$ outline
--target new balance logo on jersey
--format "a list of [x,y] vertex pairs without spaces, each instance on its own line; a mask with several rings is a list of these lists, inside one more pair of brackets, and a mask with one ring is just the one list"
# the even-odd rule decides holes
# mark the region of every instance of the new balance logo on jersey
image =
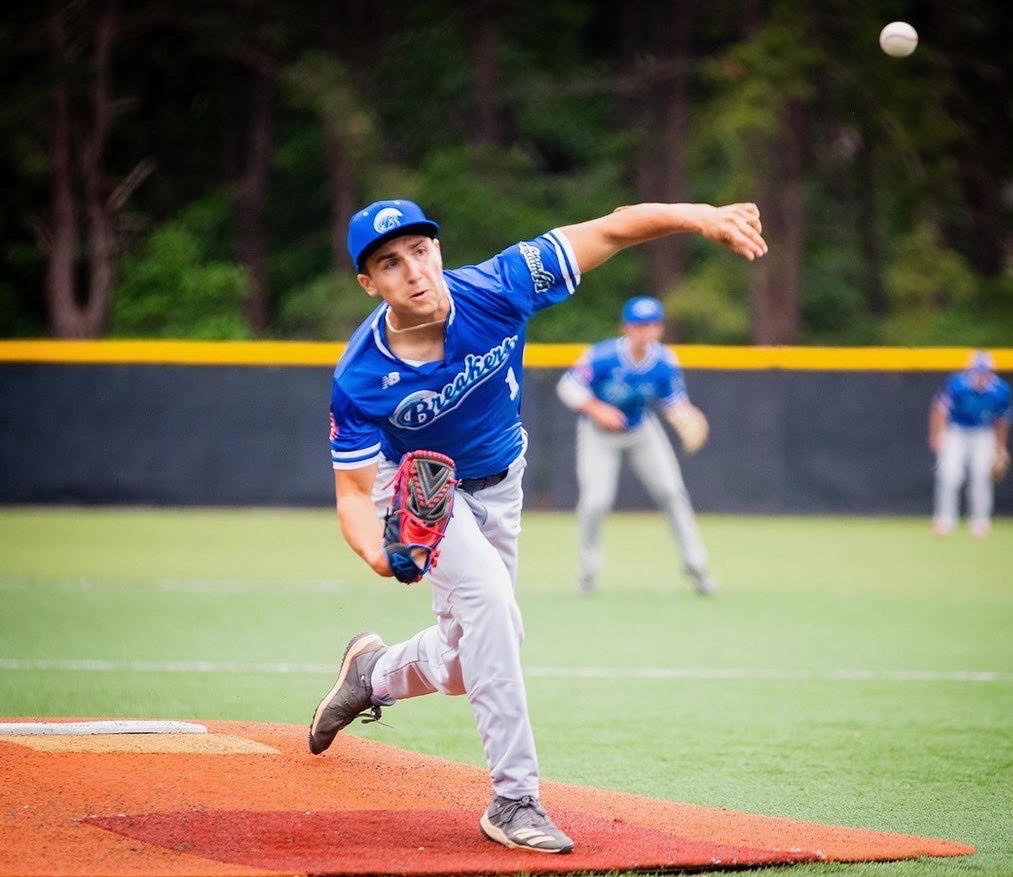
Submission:
[[407,429],[418,429],[428,426],[440,417],[457,407],[472,391],[502,368],[518,345],[518,335],[512,335],[483,355],[467,354],[464,360],[464,368],[439,391],[424,390],[413,393],[403,399],[388,420],[395,425]]
[[526,242],[521,242],[518,246],[530,273],[536,294],[541,293],[550,289],[555,283],[555,278],[553,274],[545,270],[539,249]]
[[391,371],[382,378],[381,383],[383,389],[386,389],[400,382],[400,373],[396,371]]

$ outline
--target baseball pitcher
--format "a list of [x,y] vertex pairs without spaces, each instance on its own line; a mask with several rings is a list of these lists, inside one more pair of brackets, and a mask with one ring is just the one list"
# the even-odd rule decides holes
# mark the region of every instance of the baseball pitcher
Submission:
[[951,374],[931,404],[929,423],[929,447],[936,456],[933,530],[938,537],[945,537],[952,531],[959,516],[959,494],[966,478],[967,487],[969,529],[976,538],[985,538],[990,531],[993,500],[993,484],[1004,477],[1009,466],[1008,440],[1010,413],[1010,390],[1008,384],[994,373],[992,356],[985,351],[976,351],[971,356],[967,370]]
[[526,437],[520,418],[526,321],[537,311],[573,296],[583,275],[626,247],[679,232],[696,232],[751,260],[766,253],[756,205],[642,204],[514,244],[479,265],[444,271],[437,224],[410,200],[377,201],[353,215],[348,227],[348,250],[361,287],[381,303],[352,336],[333,374],[330,439],[338,518],[344,540],[376,574],[409,583],[427,576],[436,622],[405,641],[388,645],[372,631],[353,636],[342,658],[336,680],[317,705],[309,729],[309,749],[317,755],[329,747],[340,730],[359,717],[370,722],[398,700],[437,692],[468,697],[490,772],[493,799],[478,823],[487,838],[507,846],[545,853],[568,853],[574,842],[554,824],[539,802],[539,772],[520,659],[524,630],[515,592]]
[[706,417],[690,402],[677,358],[661,342],[664,314],[660,300],[645,296],[629,299],[622,308],[622,337],[595,343],[559,381],[556,392],[563,403],[578,413],[576,454],[579,495],[577,510],[579,549],[578,593],[590,595],[603,561],[599,535],[602,522],[614,502],[622,456],[628,455],[631,466],[659,508],[663,509],[683,556],[686,571],[700,595],[711,595],[716,588],[707,568],[707,557],[676,456],[656,414],[657,408],[675,428],[687,453],[694,453],[706,442],[708,431]]

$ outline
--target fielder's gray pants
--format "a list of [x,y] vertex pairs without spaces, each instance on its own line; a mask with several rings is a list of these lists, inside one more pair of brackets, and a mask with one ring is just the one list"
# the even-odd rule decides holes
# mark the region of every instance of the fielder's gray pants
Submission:
[[[382,680],[394,700],[438,692],[450,695],[467,694],[478,729],[495,793],[513,799],[539,795],[538,765],[521,666],[520,649],[524,636],[521,613],[515,598],[524,460],[523,454],[511,464],[505,481],[472,494],[457,490],[453,514],[440,547],[438,562],[428,575],[436,623],[404,642],[391,645],[374,667],[373,680]],[[385,486],[397,469],[393,462],[382,461],[372,495],[379,514],[386,513],[392,491]]]
[[996,450],[995,433],[993,427],[967,428],[951,425],[946,428],[936,464],[935,479],[934,518],[936,525],[951,530],[959,517],[959,494],[966,477],[968,484],[968,516],[972,527],[986,527],[990,523],[993,501],[993,487],[991,472]]
[[659,508],[664,512],[681,550],[686,568],[702,572],[707,568],[707,557],[677,459],[668,438],[656,416],[648,413],[637,427],[620,433],[604,431],[583,415],[578,419],[576,449],[579,496],[577,511],[581,579],[591,583],[599,572],[603,561],[600,545],[600,525],[614,503],[622,455],[628,454],[632,468]]

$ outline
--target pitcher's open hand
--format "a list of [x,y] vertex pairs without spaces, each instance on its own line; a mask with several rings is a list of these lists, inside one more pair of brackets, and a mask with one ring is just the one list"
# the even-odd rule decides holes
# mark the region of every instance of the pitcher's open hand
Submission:
[[767,245],[762,236],[762,228],[759,211],[756,204],[746,202],[717,207],[703,204],[692,206],[699,209],[700,234],[709,239],[724,246],[751,261],[767,253]]

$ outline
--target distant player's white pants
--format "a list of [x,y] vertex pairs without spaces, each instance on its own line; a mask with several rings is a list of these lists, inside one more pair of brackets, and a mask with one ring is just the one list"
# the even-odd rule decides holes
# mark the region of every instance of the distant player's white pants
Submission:
[[677,459],[667,435],[656,417],[649,413],[636,428],[620,433],[604,431],[584,416],[578,419],[576,449],[579,494],[577,513],[581,579],[588,583],[594,580],[601,568],[600,530],[603,519],[612,507],[615,497],[622,455],[628,452],[632,468],[654,501],[666,515],[673,533],[680,546],[686,568],[703,573],[707,567],[707,557]]
[[[529,718],[520,654],[524,633],[521,614],[515,598],[524,460],[523,455],[512,463],[505,481],[471,495],[459,490],[456,495],[453,515],[442,541],[437,566],[426,576],[432,591],[432,606],[438,622],[408,640],[391,646],[377,663],[372,675],[395,700],[437,692],[452,695],[466,694],[477,725],[495,793],[511,799],[539,795],[537,756]],[[396,465],[385,460],[380,466],[372,495],[379,514],[385,514],[392,492],[384,487],[396,471]]]
[[959,517],[959,495],[966,476],[968,480],[968,516],[971,529],[988,528],[993,504],[993,488],[991,473],[996,447],[994,431],[991,427],[967,428],[951,425],[945,430],[940,451],[936,460],[934,522],[940,530],[952,530]]

